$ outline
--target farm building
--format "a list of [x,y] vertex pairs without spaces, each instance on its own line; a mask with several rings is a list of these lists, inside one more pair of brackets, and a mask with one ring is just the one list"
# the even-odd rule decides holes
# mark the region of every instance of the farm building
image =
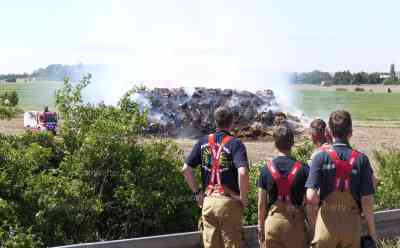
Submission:
[[333,82],[329,81],[321,81],[321,86],[324,87],[329,87],[333,85]]

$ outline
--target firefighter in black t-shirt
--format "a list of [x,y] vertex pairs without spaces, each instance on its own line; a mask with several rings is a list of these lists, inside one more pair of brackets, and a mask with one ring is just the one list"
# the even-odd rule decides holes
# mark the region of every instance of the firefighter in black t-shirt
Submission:
[[[220,107],[215,111],[214,115],[217,127],[217,132],[200,138],[193,148],[191,153],[186,160],[183,170],[184,175],[187,182],[194,194],[199,205],[202,209],[203,235],[204,248],[237,248],[241,247],[242,235],[242,225],[243,209],[247,204],[247,196],[249,179],[248,170],[249,163],[248,162],[246,149],[242,142],[238,139],[233,137],[229,132],[231,128],[233,120],[233,114],[228,107]],[[201,165],[202,185],[204,191],[198,188],[193,175],[193,168]]]
[[[307,197],[308,203],[318,209],[318,213],[315,226],[315,234],[312,243],[312,247],[327,248],[345,247],[354,248],[360,248],[361,224],[360,212],[362,211],[367,221],[369,233],[375,241],[377,240],[374,221],[373,208],[373,195],[375,191],[373,179],[373,172],[368,157],[364,154],[351,148],[349,144],[349,139],[352,135],[352,122],[350,113],[343,111],[335,111],[330,115],[329,124],[330,129],[334,138],[332,146],[323,148],[313,157],[310,166],[310,173],[306,184],[307,190]],[[316,216],[316,213],[310,215]]]
[[305,248],[307,245],[307,235],[305,221],[306,216],[303,205],[303,201],[305,194],[305,183],[307,179],[309,170],[308,166],[303,164],[295,159],[291,155],[291,149],[294,143],[294,136],[292,131],[288,128],[284,126],[279,126],[274,132],[275,147],[279,150],[279,155],[269,162],[266,167],[262,169],[258,184],[259,189],[258,212],[259,243],[261,247],[265,246],[269,248]]

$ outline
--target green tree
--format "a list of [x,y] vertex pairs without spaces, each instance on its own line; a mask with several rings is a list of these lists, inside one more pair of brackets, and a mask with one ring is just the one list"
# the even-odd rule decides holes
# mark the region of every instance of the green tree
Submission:
[[343,71],[341,72],[336,72],[334,75],[334,79],[333,79],[335,84],[342,85],[347,85],[352,83],[353,82],[354,82],[352,73],[349,71]]

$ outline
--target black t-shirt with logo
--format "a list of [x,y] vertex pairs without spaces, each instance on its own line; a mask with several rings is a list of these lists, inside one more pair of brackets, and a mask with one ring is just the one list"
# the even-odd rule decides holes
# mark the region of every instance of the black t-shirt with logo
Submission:
[[[248,167],[249,165],[246,148],[242,142],[238,139],[233,137],[224,147],[220,159],[221,163],[220,167],[221,179],[221,183],[234,192],[239,193],[238,174],[238,168],[243,167]],[[211,168],[212,158],[209,147],[208,140],[208,134],[199,139],[197,143],[193,147],[192,151],[186,160],[186,164],[194,168],[201,165],[202,182],[204,190],[208,186],[211,175]],[[229,132],[223,131],[218,131],[215,134],[217,144],[220,144],[224,136],[231,135]]]
[[[301,169],[297,171],[291,188],[290,193],[291,203],[294,205],[299,206],[303,204],[303,201],[306,190],[305,185],[309,173],[309,169],[308,165],[302,164]],[[268,206],[269,207],[277,201],[278,195],[278,189],[276,184],[269,169],[265,165],[265,167],[261,169],[260,176],[258,182],[258,187],[263,189],[268,192],[268,197],[269,201]],[[272,160],[275,167],[279,172],[282,177],[287,177],[292,170],[293,167],[297,160],[290,156],[278,156]]]
[[[310,174],[306,184],[306,188],[311,188],[320,189],[320,198],[322,202],[334,189],[334,182],[336,174],[336,169],[330,165],[334,164],[327,151],[320,151],[313,156],[310,166]],[[368,157],[364,154],[360,152],[358,157],[353,166],[352,174],[350,180],[350,190],[357,203],[360,205],[361,197],[364,196],[373,194],[375,192],[372,179],[373,173]],[[351,155],[352,151],[351,147],[349,145],[342,142],[335,142],[332,147],[337,153],[340,159],[348,161]]]

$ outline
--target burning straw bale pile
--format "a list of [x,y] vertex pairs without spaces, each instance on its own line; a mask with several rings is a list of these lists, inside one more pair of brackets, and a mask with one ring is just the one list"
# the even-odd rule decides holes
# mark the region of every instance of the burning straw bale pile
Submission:
[[258,91],[256,93],[227,89],[222,90],[220,89],[196,88],[190,90],[183,88],[176,88],[172,89],[162,88],[156,88],[151,90],[140,90],[133,96],[135,101],[139,104],[140,108],[148,111],[148,127],[146,131],[149,134],[162,135],[170,137],[195,137],[212,132],[215,128],[213,113],[216,108],[223,105],[228,106],[234,111],[234,129],[233,133],[238,137],[252,138],[272,136],[272,126],[283,123],[289,126],[297,132],[303,132],[303,126],[298,118],[294,116],[288,115],[286,120],[284,115],[279,114],[281,111],[272,90]]

